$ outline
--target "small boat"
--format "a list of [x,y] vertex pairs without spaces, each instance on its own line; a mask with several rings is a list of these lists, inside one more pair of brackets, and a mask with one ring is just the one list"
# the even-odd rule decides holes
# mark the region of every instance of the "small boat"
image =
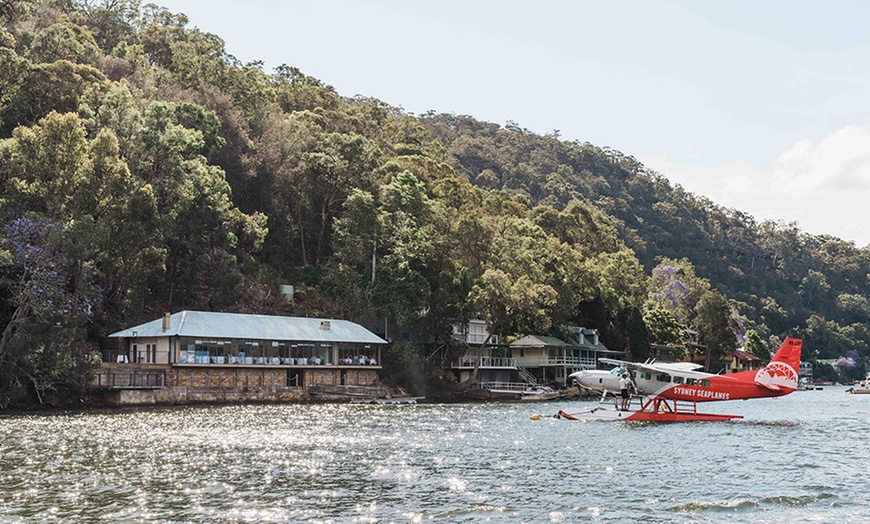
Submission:
[[870,394],[870,373],[868,373],[864,380],[857,382],[846,391],[853,394]]
[[519,399],[525,401],[544,400],[550,400],[555,398],[558,396],[558,392],[547,386],[535,386],[524,389]]
[[798,391],[812,391],[818,389],[823,389],[820,387],[816,386],[805,379],[802,379],[799,383],[796,389]]
[[559,397],[559,392],[550,387],[546,386],[514,383],[500,383],[496,387],[481,389],[482,394],[480,398],[491,400],[510,400],[529,401],[550,400]]

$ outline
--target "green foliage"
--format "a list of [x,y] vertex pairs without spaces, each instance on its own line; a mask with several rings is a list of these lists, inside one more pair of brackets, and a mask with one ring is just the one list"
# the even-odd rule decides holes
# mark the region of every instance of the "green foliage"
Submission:
[[405,341],[400,341],[391,345],[386,352],[384,363],[384,373],[387,379],[395,384],[402,384],[411,389],[411,393],[415,395],[425,395],[426,375],[424,368],[424,359],[420,351],[420,347]]
[[[186,16],[136,1],[3,3],[3,28],[0,32],[0,210],[4,228],[20,219],[49,220],[60,232],[54,249],[70,262],[66,282],[71,291],[86,281],[103,292],[90,317],[65,323],[55,338],[37,339],[59,316],[15,315],[27,295],[23,270],[8,248],[0,250],[7,296],[18,298],[0,306],[0,323],[32,343],[33,362],[18,359],[3,387],[31,396],[60,390],[73,376],[47,382],[63,361],[87,362],[86,342],[172,307],[318,315],[404,323],[433,342],[420,347],[400,346],[387,360],[390,376],[401,383],[442,384],[443,375],[430,368],[445,366],[456,348],[451,335],[453,322],[484,317],[499,336],[548,332],[552,326],[581,325],[600,329],[604,344],[642,358],[652,344],[681,346],[687,325],[696,327],[713,360],[735,345],[736,317],[748,328],[746,348],[762,351],[756,339],[801,334],[808,357],[836,358],[850,351],[870,359],[870,252],[836,238],[805,234],[793,223],[762,222],[689,193],[619,151],[533,133],[512,122],[502,126],[463,116],[430,113],[417,118],[374,98],[340,96],[332,87],[287,65],[265,74],[259,61],[243,65],[227,53],[221,37],[189,27]],[[274,298],[275,284],[294,283],[299,291],[293,305]]]
[[84,391],[96,363],[84,342],[85,326],[102,298],[99,287],[95,286],[96,272],[91,265],[79,263],[81,252],[79,233],[72,228],[64,228],[55,221],[42,218],[19,218],[6,225],[3,230],[5,244],[9,254],[0,270],[0,286],[9,300],[10,313],[0,338],[0,408],[19,403],[30,397],[41,403],[58,398],[67,399]]
[[814,364],[813,371],[813,379],[817,381],[839,382],[840,376],[837,370],[828,362],[824,360],[817,360],[812,363]]
[[490,323],[491,332],[501,335],[542,331],[549,329],[551,322],[551,312],[556,303],[557,293],[551,286],[535,282],[527,275],[511,275],[499,269],[487,269],[472,292],[472,301],[477,310],[484,312],[486,318]]
[[82,64],[94,64],[99,53],[99,49],[91,33],[84,28],[75,24],[65,23],[56,23],[37,31],[30,45],[27,56],[33,63],[49,63],[61,60]]
[[724,357],[727,352],[736,349],[736,330],[730,308],[726,298],[716,291],[708,291],[701,298],[698,304],[696,317],[694,321],[694,328],[698,331],[700,342],[706,346],[706,359],[705,366],[708,371],[714,371],[712,366],[717,365]]
[[623,330],[627,333],[629,355],[634,359],[641,361],[647,359],[650,355],[651,334],[639,309],[635,307],[629,309],[622,315],[623,319]]
[[384,266],[379,269],[373,285],[369,294],[371,304],[377,311],[379,315],[394,319],[401,324],[413,324],[424,312],[425,306],[428,300],[429,288],[427,282],[419,272],[413,270],[404,263],[394,267]]
[[679,347],[684,345],[686,341],[686,328],[676,320],[672,313],[665,309],[659,308],[650,310],[645,313],[643,318],[649,332],[649,335],[652,343],[665,346]]
[[836,302],[837,308],[842,312],[843,320],[847,323],[854,323],[858,322],[866,324],[870,321],[870,303],[866,297],[862,295],[844,293],[838,296]]
[[745,350],[750,354],[758,357],[764,360],[770,360],[771,356],[771,351],[764,343],[761,338],[755,330],[748,330],[746,333],[746,340],[744,346]]

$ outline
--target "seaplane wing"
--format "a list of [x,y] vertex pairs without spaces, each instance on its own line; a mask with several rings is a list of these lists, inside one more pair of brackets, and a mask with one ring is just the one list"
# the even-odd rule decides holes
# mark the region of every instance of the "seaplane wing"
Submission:
[[657,363],[656,365],[667,368],[676,370],[687,371],[695,371],[703,369],[703,365],[689,362],[675,362],[673,363]]
[[610,358],[599,358],[598,361],[604,364],[609,364],[612,366],[621,366],[627,369],[643,369],[647,371],[697,371],[705,367],[700,364],[696,364],[693,362],[657,362],[653,360],[645,362],[628,362],[624,360],[618,360]]
[[702,365],[694,363],[686,362],[667,363],[651,361],[642,363],[632,362],[606,358],[598,358],[599,362],[610,365],[621,367],[630,370],[641,370],[653,372],[695,371],[702,369]]

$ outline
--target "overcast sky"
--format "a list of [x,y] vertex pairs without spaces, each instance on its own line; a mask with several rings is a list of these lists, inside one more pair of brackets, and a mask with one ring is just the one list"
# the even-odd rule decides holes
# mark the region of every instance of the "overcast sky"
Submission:
[[504,125],[508,120],[540,134],[558,130],[562,138],[611,147],[633,157],[695,194],[703,195],[721,205],[749,212],[759,219],[795,221],[808,233],[834,235],[854,242],[860,247],[870,244],[870,1],[676,1],[636,0],[579,1],[373,0],[155,0],[173,12],[187,14],[191,26],[223,37],[228,52],[243,62],[262,60],[265,72],[285,63],[332,86],[343,96],[368,95],[418,115],[430,110],[467,115]]

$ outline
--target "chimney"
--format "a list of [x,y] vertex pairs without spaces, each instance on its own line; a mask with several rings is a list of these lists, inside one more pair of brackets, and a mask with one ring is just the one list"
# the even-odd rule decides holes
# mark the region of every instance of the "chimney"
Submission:
[[331,328],[331,322],[327,320],[323,321],[321,321],[320,326],[321,329],[326,330],[330,330]]
[[294,301],[295,290],[293,285],[279,285],[279,292],[287,301],[292,302]]
[[169,330],[171,326],[171,315],[169,312],[165,312],[163,316],[162,327],[162,331],[165,332]]

